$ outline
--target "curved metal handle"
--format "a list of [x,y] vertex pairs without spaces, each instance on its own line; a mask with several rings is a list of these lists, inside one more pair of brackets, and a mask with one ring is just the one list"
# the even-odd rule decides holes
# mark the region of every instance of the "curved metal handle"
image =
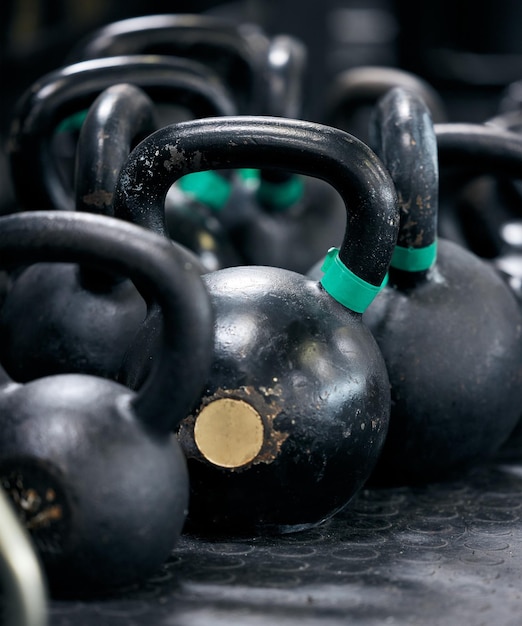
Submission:
[[[422,97],[416,92],[396,87],[387,92],[378,102],[373,112],[370,128],[370,142],[390,172],[398,193],[400,213],[400,224],[397,244],[399,249],[414,250],[426,249],[436,241],[437,233],[439,174],[436,136],[428,107]],[[418,265],[412,258],[411,269]],[[419,256],[413,253],[418,261]],[[433,259],[427,264],[431,265]]]
[[380,287],[386,273],[397,236],[398,218],[395,188],[387,171],[380,160],[366,144],[346,132],[317,123],[273,117],[240,116],[225,118],[210,118],[169,125],[153,133],[134,149],[122,171],[115,194],[114,212],[116,216],[166,235],[164,208],[165,197],[172,184],[182,176],[193,172],[225,168],[277,168],[323,179],[337,190],[345,202],[347,213],[346,233],[338,257],[350,271],[367,283]]
[[91,105],[81,129],[77,145],[75,177],[76,210],[107,215],[112,215],[112,201],[120,170],[134,146],[157,128],[155,105],[143,90],[131,84],[125,83],[111,86],[104,90]]
[[27,532],[18,519],[3,487],[0,487],[0,577],[2,582],[4,611],[4,619],[2,623],[6,626],[46,626],[48,622],[48,598],[47,583],[41,564]]
[[464,171],[468,169],[474,174],[487,174],[508,176],[518,179],[522,179],[522,134],[485,124],[463,123],[448,123],[446,124],[435,124],[435,130],[437,139],[440,167],[456,167]]
[[68,62],[127,54],[156,54],[180,56],[200,61],[214,69],[225,83],[235,94],[239,113],[251,112],[264,97],[264,60],[269,40],[259,28],[246,24],[239,25],[234,21],[223,17],[206,14],[158,14],[128,18],[114,22],[100,28],[78,43],[69,56]]
[[34,83],[20,98],[11,124],[8,148],[12,179],[17,201],[24,210],[74,210],[73,195],[62,180],[52,149],[52,137],[59,123],[73,114],[88,108],[103,90],[117,83],[131,83],[141,88],[153,101],[179,105],[190,110],[194,117],[233,115],[237,112],[234,102],[214,73],[200,64],[188,60],[171,57],[132,55],[99,59],[70,65],[49,73]]

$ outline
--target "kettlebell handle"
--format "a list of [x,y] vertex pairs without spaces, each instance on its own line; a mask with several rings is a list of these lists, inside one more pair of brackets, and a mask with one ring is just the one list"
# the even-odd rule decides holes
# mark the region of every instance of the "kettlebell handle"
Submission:
[[120,170],[134,146],[158,128],[154,103],[143,90],[131,84],[125,83],[109,87],[98,96],[89,109],[81,128],[76,151],[75,180],[76,210],[107,215],[112,215],[113,196]]
[[[187,14],[156,14],[127,18],[110,23],[89,34],[74,47],[68,57],[68,62],[73,63],[84,60],[121,55],[150,54],[172,55],[200,61],[220,75],[221,80],[235,79],[237,88],[245,102],[239,102],[238,106],[243,113],[252,108],[252,101],[257,103],[264,99],[264,56],[269,40],[258,27],[253,24],[238,25],[235,21],[221,16],[185,13]],[[223,76],[223,56],[233,61],[233,75]]]
[[400,209],[400,225],[397,243],[390,266],[407,271],[426,271],[435,263],[436,256],[439,180],[437,141],[429,108],[424,99],[415,91],[396,86],[379,99],[372,113],[369,126],[370,144],[386,165],[396,186]]
[[493,125],[468,123],[447,123],[434,125],[437,140],[439,160],[439,167],[450,167],[454,166],[462,170],[468,169],[475,175],[485,174],[500,175],[517,179],[522,179],[522,137],[520,133],[504,129]]
[[338,256],[342,264],[357,277],[374,286],[380,286],[385,276],[396,240],[399,222],[395,189],[389,174],[373,151],[362,141],[344,131],[314,122],[266,116],[242,116],[223,118],[210,118],[169,125],[151,134],[132,151],[126,164],[122,169],[115,193],[114,215],[166,235],[164,204],[167,191],[181,176],[199,171],[227,168],[277,168],[322,179],[333,186],[344,200],[347,214],[346,231]]
[[[53,156],[52,139],[55,131],[61,122],[88,108],[96,97],[105,89],[117,83],[131,83],[143,89],[152,100],[185,106],[197,117],[228,115],[233,115],[237,112],[233,100],[214,73],[203,65],[194,61],[175,57],[143,55],[128,55],[81,62],[50,72],[38,80],[25,92],[17,103],[15,114],[11,122],[8,146],[10,168],[17,200],[24,210],[74,210],[74,195],[64,182]],[[31,185],[27,184],[28,171],[31,173]]]
[[143,285],[162,310],[164,322],[162,347],[151,371],[140,391],[132,396],[131,404],[137,417],[153,432],[167,433],[183,419],[197,399],[208,373],[213,341],[213,316],[207,291],[198,272],[186,261],[186,257],[175,243],[152,232],[108,216],[85,213],[54,211],[34,211],[7,215],[0,218],[0,266],[4,268],[41,262],[55,262],[85,264],[100,270],[110,270],[129,277],[137,285]]

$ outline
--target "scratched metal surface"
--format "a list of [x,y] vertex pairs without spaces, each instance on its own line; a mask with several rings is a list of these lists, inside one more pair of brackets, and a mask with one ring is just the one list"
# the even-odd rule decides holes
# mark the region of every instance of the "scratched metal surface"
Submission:
[[183,535],[174,553],[159,575],[145,584],[101,600],[51,600],[49,626],[258,626],[270,624],[281,626],[400,625],[447,626],[464,624],[506,626],[522,625],[522,466],[504,458],[487,467],[477,468],[457,480],[425,486],[362,491],[343,513],[321,526],[306,532],[274,539],[263,538],[211,540]]

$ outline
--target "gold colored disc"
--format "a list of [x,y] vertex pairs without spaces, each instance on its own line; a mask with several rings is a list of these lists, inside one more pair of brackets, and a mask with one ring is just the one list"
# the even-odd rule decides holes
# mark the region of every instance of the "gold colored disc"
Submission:
[[264,434],[263,422],[258,412],[249,404],[243,400],[231,398],[221,398],[212,402],[203,408],[196,419],[194,430],[195,442],[202,455],[210,462],[221,467],[232,468],[240,467],[255,459],[263,444]]

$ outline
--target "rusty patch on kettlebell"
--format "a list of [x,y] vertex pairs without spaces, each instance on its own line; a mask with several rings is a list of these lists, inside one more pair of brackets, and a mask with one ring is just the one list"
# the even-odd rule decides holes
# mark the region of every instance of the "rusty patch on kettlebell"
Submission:
[[62,553],[69,528],[67,503],[53,476],[47,473],[42,467],[29,462],[22,462],[14,468],[3,468],[0,472],[0,482],[9,497],[22,524],[30,533],[40,552],[50,555],[56,555]]
[[280,455],[281,447],[290,434],[277,430],[273,423],[281,411],[281,391],[277,386],[272,388],[263,387],[259,390],[246,386],[234,390],[221,389],[203,399],[197,411],[183,420],[178,431],[178,439],[187,457],[209,462],[217,466],[233,471],[242,470],[259,463],[271,463]]
[[101,209],[102,208],[108,206],[112,206],[113,200],[113,193],[109,191],[102,190],[98,190],[92,193],[84,195],[82,199],[86,205],[93,206]]

